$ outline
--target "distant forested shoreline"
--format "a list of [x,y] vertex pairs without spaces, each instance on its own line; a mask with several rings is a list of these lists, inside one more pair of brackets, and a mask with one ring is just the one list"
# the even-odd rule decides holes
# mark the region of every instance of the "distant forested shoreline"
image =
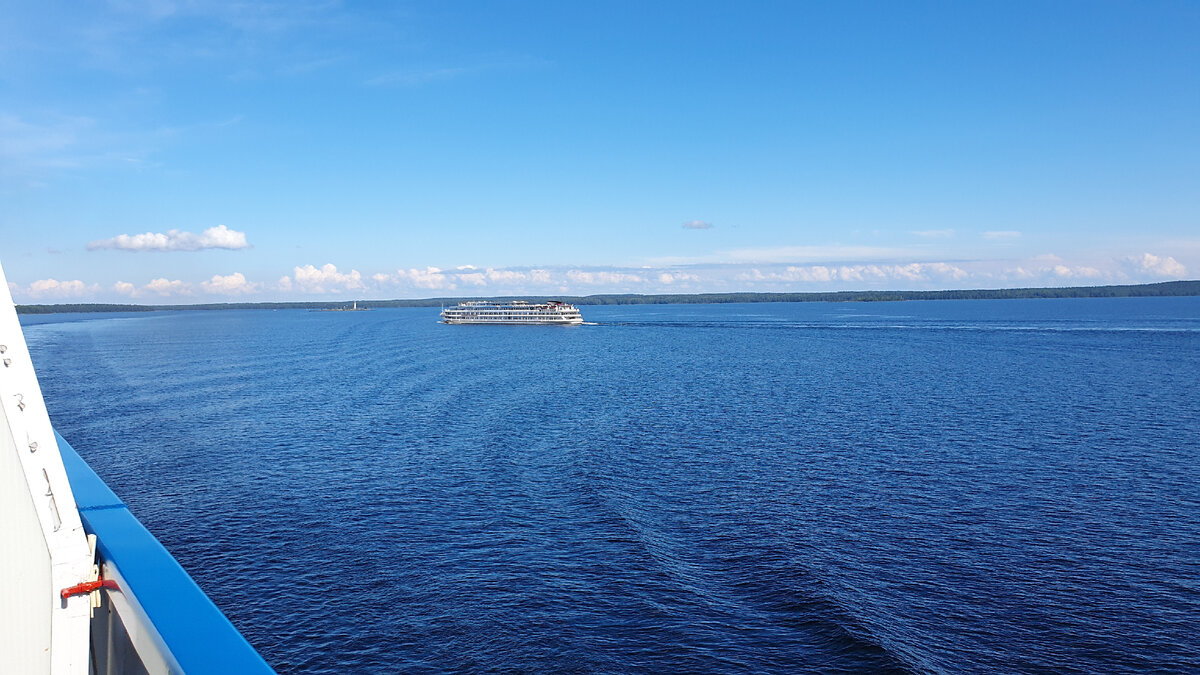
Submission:
[[[580,305],[693,304],[780,302],[888,302],[916,300],[1082,298],[1200,296],[1200,280],[1129,285],[1089,286],[1084,287],[991,289],[925,291],[849,291],[793,293],[757,293],[751,292],[684,294],[606,294],[583,296],[507,296],[488,298],[496,300],[522,299],[535,302],[553,299]],[[346,308],[352,301],[300,302],[217,303],[177,305],[93,304],[88,303],[17,305],[17,313],[24,314],[125,312],[243,309],[302,309],[313,310]],[[479,298],[479,295],[422,299],[358,300],[358,308],[436,307]]]

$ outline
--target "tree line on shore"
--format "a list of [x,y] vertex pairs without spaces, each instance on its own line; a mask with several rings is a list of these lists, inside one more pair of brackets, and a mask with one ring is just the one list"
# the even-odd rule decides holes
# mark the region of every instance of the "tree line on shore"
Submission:
[[[605,294],[585,296],[515,296],[489,298],[498,301],[521,299],[533,302],[556,300],[578,305],[697,304],[780,302],[884,302],[918,300],[1077,298],[1157,297],[1164,296],[1200,296],[1200,280],[1129,285],[1092,286],[1088,287],[991,289],[923,291],[857,291],[774,293],[739,292],[727,293],[673,294]],[[80,303],[17,305],[17,312],[23,314],[136,312],[159,311],[238,309],[295,309],[314,310],[344,308],[348,301],[336,302],[290,302],[214,303],[183,305],[153,305]],[[435,307],[478,298],[460,297],[442,297],[425,299],[359,300],[358,307],[363,308]]]

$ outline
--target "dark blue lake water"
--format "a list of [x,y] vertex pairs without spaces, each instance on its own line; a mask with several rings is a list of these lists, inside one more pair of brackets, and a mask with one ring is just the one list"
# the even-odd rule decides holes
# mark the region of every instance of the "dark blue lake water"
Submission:
[[312,673],[487,671],[612,672],[1198,672],[1200,662],[1200,298],[582,307],[588,327],[440,326],[435,308],[353,313],[226,311],[24,318],[53,423],[279,671]]

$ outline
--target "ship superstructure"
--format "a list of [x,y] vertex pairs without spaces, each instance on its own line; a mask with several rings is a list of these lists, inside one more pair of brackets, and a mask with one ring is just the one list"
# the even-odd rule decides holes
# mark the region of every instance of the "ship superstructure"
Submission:
[[442,321],[447,324],[551,325],[575,325],[582,324],[583,320],[579,310],[573,305],[557,301],[550,301],[543,303],[531,303],[519,300],[506,302],[484,301],[473,301],[463,302],[456,306],[444,308],[441,313]]

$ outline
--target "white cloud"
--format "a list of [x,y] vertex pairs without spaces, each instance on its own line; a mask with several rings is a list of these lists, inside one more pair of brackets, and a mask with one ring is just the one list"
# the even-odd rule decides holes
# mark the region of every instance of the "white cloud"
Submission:
[[1027,269],[1021,265],[1013,268],[1009,268],[1003,271],[1000,275],[1001,279],[1012,280],[1018,280],[1023,281],[1032,279],[1038,276],[1036,271]]
[[528,276],[525,272],[509,270],[498,270],[489,268],[486,273],[487,278],[489,282],[498,283],[515,283],[527,281]]
[[873,264],[864,264],[833,266],[818,265],[806,266],[789,266],[781,271],[765,273],[755,268],[737,278],[744,281],[778,281],[819,283],[844,282],[867,283],[898,281],[962,280],[971,276],[966,270],[958,266],[943,262],[911,263],[899,265]]
[[487,268],[483,270],[472,265],[463,265],[456,267],[457,273],[453,275],[459,284],[466,284],[478,287],[487,286],[493,284],[515,284],[530,281],[532,272],[527,273],[517,270]]
[[569,270],[566,274],[569,281],[590,285],[640,284],[644,282],[643,278],[635,274],[616,271],[603,271],[587,272],[579,270]]
[[214,275],[210,280],[200,283],[205,292],[212,294],[229,295],[238,295],[256,292],[259,288],[259,284],[247,281],[246,277],[239,271],[229,275]]
[[828,282],[835,278],[837,271],[824,266],[797,267],[793,266],[789,266],[779,277],[789,280],[795,280],[813,282]]
[[942,262],[936,262],[934,263],[926,263],[924,266],[936,276],[949,278],[956,280],[963,280],[971,276],[967,271],[957,266]]
[[93,294],[100,288],[97,284],[88,285],[79,280],[61,281],[51,278],[50,279],[36,280],[30,284],[29,293],[33,298],[78,298]]
[[91,241],[87,246],[87,250],[112,249],[134,251],[193,251],[218,248],[235,250],[249,247],[245,233],[232,230],[222,224],[203,231],[201,234],[171,230],[165,233],[148,232],[134,235],[122,234],[109,239]]
[[1141,271],[1162,277],[1168,277],[1181,278],[1187,274],[1186,267],[1170,256],[1157,256],[1150,253],[1146,253],[1131,260]]
[[710,229],[714,226],[706,221],[698,220],[693,220],[682,223],[682,227],[685,229],[691,229],[695,230],[706,229]]
[[386,285],[407,284],[414,287],[429,289],[455,289],[461,286],[470,286],[479,288],[491,286],[518,286],[523,284],[544,285],[551,283],[551,272],[543,269],[520,270],[489,268],[481,268],[471,265],[459,265],[452,272],[431,266],[424,269],[400,269],[394,274],[378,273],[371,276],[381,286]]
[[482,272],[472,272],[468,273],[461,273],[457,275],[460,283],[470,284],[476,286],[483,286],[487,285],[487,274]]
[[669,272],[663,271],[657,277],[657,281],[662,284],[669,285],[679,282],[699,281],[700,279],[697,275],[681,272]]
[[1084,263],[1066,260],[1054,254],[1043,254],[1024,261],[1015,266],[1007,267],[995,274],[994,278],[1035,284],[1041,281],[1053,283],[1064,280],[1116,283],[1136,282],[1147,277],[1170,278],[1183,278],[1187,273],[1187,268],[1173,257],[1145,253],[1137,256],[1094,260]]
[[1073,264],[1054,254],[1042,254],[1029,259],[1014,267],[1005,268],[996,275],[999,279],[1032,283],[1053,283],[1063,280],[1072,279],[1093,280],[1108,277],[1110,281],[1116,272],[1112,270],[1106,271],[1094,266],[1079,264]]
[[281,278],[279,285],[282,290],[291,290],[294,284],[301,291],[307,293],[322,293],[361,289],[365,288],[361,275],[356,269],[346,273],[339,272],[335,265],[328,263],[319,268],[310,264],[294,267],[292,278],[285,277]]
[[[165,278],[157,278],[152,280],[145,286],[145,290],[156,294],[160,296],[183,295],[190,295],[190,289],[189,285],[180,280],[169,280]],[[135,291],[136,296],[141,294]]]
[[913,231],[911,234],[925,238],[946,238],[953,237],[955,233],[955,229],[938,229],[934,230]]
[[457,288],[448,275],[438,268],[430,266],[423,270],[413,269],[397,271],[398,277],[416,287],[430,289]]
[[166,278],[155,278],[143,286],[139,287],[132,283],[123,281],[118,281],[113,284],[112,289],[116,294],[130,298],[141,298],[151,294],[162,297],[175,296],[184,296],[192,294],[191,284],[178,280],[170,280]]
[[1071,266],[1060,264],[1052,266],[1051,270],[1056,277],[1063,278],[1096,278],[1102,276],[1102,272],[1095,268],[1087,266]]
[[1008,240],[1018,238],[1021,236],[1021,232],[1010,230],[1005,230],[1001,231],[987,231],[982,234],[982,238],[990,240]]

